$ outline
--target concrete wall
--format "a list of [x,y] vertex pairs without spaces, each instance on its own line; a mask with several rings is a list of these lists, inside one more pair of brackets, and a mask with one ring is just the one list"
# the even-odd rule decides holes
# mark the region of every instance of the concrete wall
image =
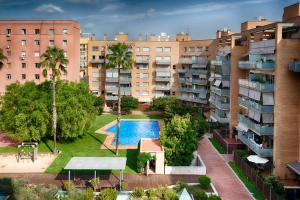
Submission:
[[156,152],[156,164],[155,173],[158,174],[164,174],[165,167],[164,160],[164,152]]

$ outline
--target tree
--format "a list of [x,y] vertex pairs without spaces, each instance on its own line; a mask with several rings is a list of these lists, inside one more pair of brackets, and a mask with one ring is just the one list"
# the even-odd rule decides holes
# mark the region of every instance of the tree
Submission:
[[7,58],[4,54],[3,49],[0,48],[0,70],[2,68],[4,64],[4,60],[7,60]]
[[98,113],[96,114],[101,115],[103,113],[104,105],[105,105],[105,101],[103,97],[99,96],[97,97],[95,97],[94,104],[94,105],[98,111]]
[[163,129],[160,136],[160,143],[164,146],[165,152],[166,163],[171,166],[186,166],[190,165],[190,164],[193,159],[193,153],[197,148],[198,141],[196,132],[193,128],[191,119],[190,115],[181,116],[175,115],[171,120]]
[[47,76],[50,70],[51,75],[52,95],[52,130],[54,142],[54,153],[55,155],[57,151],[56,146],[56,141],[57,121],[56,100],[56,80],[61,76],[61,72],[66,73],[67,73],[66,66],[68,64],[68,60],[65,56],[63,50],[56,47],[48,47],[45,53],[43,53],[41,57],[44,60],[40,62],[40,66],[41,66],[43,70],[42,72],[44,77],[48,77]]
[[121,109],[122,111],[127,113],[129,112],[133,109],[137,108],[138,106],[138,99],[131,96],[122,96],[121,101],[121,105],[122,105]]
[[121,110],[121,94],[120,79],[120,75],[121,69],[125,70],[131,68],[133,63],[132,58],[132,53],[127,45],[123,43],[118,43],[118,44],[110,46],[108,51],[112,52],[106,56],[106,57],[108,61],[106,64],[106,68],[113,68],[118,70],[118,115],[117,122],[118,128],[117,132],[116,145],[116,155],[118,155],[119,138],[120,134],[120,130]]

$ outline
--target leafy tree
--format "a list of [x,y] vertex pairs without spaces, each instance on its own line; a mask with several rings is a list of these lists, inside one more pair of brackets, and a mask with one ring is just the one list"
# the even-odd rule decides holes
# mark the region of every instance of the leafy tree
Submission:
[[45,53],[43,53],[41,57],[43,61],[40,62],[40,65],[43,70],[42,72],[44,77],[48,77],[47,76],[50,70],[51,75],[52,95],[52,130],[54,142],[54,153],[55,155],[57,151],[56,148],[56,141],[57,121],[56,100],[56,83],[57,79],[61,76],[61,72],[66,73],[67,73],[66,66],[68,64],[68,60],[69,59],[65,58],[64,52],[63,50],[56,47],[48,47]]
[[118,191],[115,189],[110,188],[102,190],[97,198],[97,200],[115,200],[117,199]]
[[142,170],[145,166],[148,160],[149,161],[153,159],[153,158],[150,153],[140,153],[137,158],[137,167],[139,172],[142,171]]
[[95,97],[94,103],[94,107],[98,110],[98,113],[96,114],[101,115],[103,113],[104,105],[105,105],[105,101],[103,97],[99,96],[100,97]]
[[220,197],[216,195],[212,195],[210,196],[209,196],[207,200],[221,200],[221,197]]
[[3,66],[4,64],[5,59],[6,61],[7,59],[7,58],[4,54],[3,49],[0,48],[0,71]]
[[204,189],[208,189],[210,185],[211,181],[211,179],[207,176],[199,176],[198,179],[198,181],[200,185],[200,187]]
[[121,106],[122,104],[121,110],[127,113],[131,111],[133,109],[137,108],[138,106],[138,99],[131,96],[122,96],[121,101]]
[[194,195],[193,195],[195,200],[207,200],[208,198],[207,194],[205,194],[207,193],[201,190],[197,190]]
[[273,176],[267,176],[269,177],[265,177],[265,182],[274,189],[275,192],[280,195],[283,195],[285,191],[284,192],[284,187],[283,185],[278,178],[279,177]]
[[193,129],[192,125],[191,116],[189,115],[183,116],[175,115],[171,120],[163,129],[160,136],[160,143],[164,146],[165,152],[166,163],[171,166],[186,166],[190,165],[190,164],[193,159],[193,153],[197,148],[198,141],[197,138],[197,132]]
[[132,197],[138,198],[142,198],[145,194],[144,189],[142,188],[135,188],[131,194]]
[[160,111],[164,112],[166,111],[166,107],[169,105],[174,104],[172,103],[178,100],[176,97],[172,96],[173,97],[162,97],[154,98],[151,103],[150,109],[156,111]]
[[132,53],[127,45],[123,43],[118,43],[118,44],[110,46],[108,51],[112,52],[106,56],[108,63],[106,64],[106,68],[114,68],[118,70],[118,117],[117,121],[118,127],[116,141],[116,155],[118,155],[119,140],[120,132],[121,109],[121,100],[120,75],[121,69],[125,70],[131,68],[133,63],[132,58]]

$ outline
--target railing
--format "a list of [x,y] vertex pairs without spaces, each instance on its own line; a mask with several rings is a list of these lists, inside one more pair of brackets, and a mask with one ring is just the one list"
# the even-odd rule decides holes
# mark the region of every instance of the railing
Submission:
[[262,147],[253,140],[248,138],[247,135],[247,133],[244,133],[240,131],[238,131],[238,138],[247,146],[254,152],[258,155],[262,157],[272,157],[273,153],[273,149],[269,148],[271,149],[264,148]]
[[154,69],[156,70],[154,71],[159,72],[169,72],[172,70],[168,67],[163,67],[165,68],[159,67],[161,68],[158,67]]
[[265,70],[274,70],[275,66],[275,62],[256,62],[256,69]]
[[105,63],[105,59],[94,58],[96,59],[91,59],[90,62],[93,63]]
[[170,82],[171,78],[172,77],[156,77],[155,80],[157,81],[166,82]]
[[138,63],[144,64],[149,63],[149,58],[138,58],[140,59],[136,59],[135,62]]
[[114,96],[106,95],[105,98],[107,100],[118,100],[118,96]]
[[156,85],[155,89],[157,90],[161,90],[166,91],[164,90],[169,90],[172,88],[169,86],[164,86]]
[[229,119],[228,118],[224,116],[225,117],[220,116],[216,113],[215,112],[211,112],[212,117],[216,119],[219,123],[224,124],[228,124],[229,123]]
[[192,79],[192,83],[202,85],[207,85],[208,83],[208,81],[204,79]]
[[239,68],[242,69],[247,69],[247,70],[251,69],[255,69],[255,62],[249,61],[239,61]]
[[275,39],[269,39],[271,40],[266,40],[254,42],[250,43],[250,54],[274,54],[275,46]]
[[185,73],[189,70],[186,69],[178,69],[178,73]]
[[207,74],[208,72],[208,70],[205,70],[201,69],[203,70],[196,69],[193,69],[189,70],[190,73],[196,75],[203,74]]
[[289,63],[289,70],[293,72],[300,72],[300,62],[299,61],[295,61],[291,63]]
[[211,65],[220,66],[229,66],[230,65],[230,61],[226,60],[212,60],[211,63]]
[[216,94],[220,96],[229,96],[230,94],[230,90],[226,88],[227,89],[223,88],[218,88],[214,86],[211,86],[211,91]]
[[258,90],[262,92],[274,92],[274,84],[272,83],[262,83],[258,82],[250,81],[246,79],[239,79],[239,85],[241,86],[248,87],[252,89]]
[[262,105],[256,102],[240,97],[239,98],[239,104],[245,107],[249,108],[254,109],[262,113],[273,113],[274,111],[274,106],[268,105]]
[[170,65],[171,64],[171,60],[156,60],[156,64],[159,65]]
[[206,104],[208,103],[207,99],[196,98],[190,97],[184,97],[183,96],[179,97],[181,100],[186,101],[193,102],[197,103]]
[[273,135],[274,128],[273,125],[267,125],[256,123],[250,119],[243,115],[238,115],[238,120],[244,124],[250,129],[256,133],[260,135]]
[[118,82],[118,77],[106,77],[106,82]]
[[212,99],[209,100],[210,102],[211,103],[216,107],[221,110],[229,110],[229,103],[225,103],[219,100],[215,99],[210,98]]
[[191,58],[180,58],[179,60],[179,64],[193,64],[193,59]]

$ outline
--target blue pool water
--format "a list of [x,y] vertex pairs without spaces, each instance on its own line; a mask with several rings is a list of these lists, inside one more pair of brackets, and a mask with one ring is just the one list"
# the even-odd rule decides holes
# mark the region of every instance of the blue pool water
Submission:
[[[120,145],[138,145],[139,142],[141,138],[159,138],[159,130],[158,121],[143,121],[125,120],[121,120],[120,136],[119,141]],[[117,124],[115,124],[115,125],[105,130],[108,132],[117,133]],[[115,140],[114,143],[115,145]]]

